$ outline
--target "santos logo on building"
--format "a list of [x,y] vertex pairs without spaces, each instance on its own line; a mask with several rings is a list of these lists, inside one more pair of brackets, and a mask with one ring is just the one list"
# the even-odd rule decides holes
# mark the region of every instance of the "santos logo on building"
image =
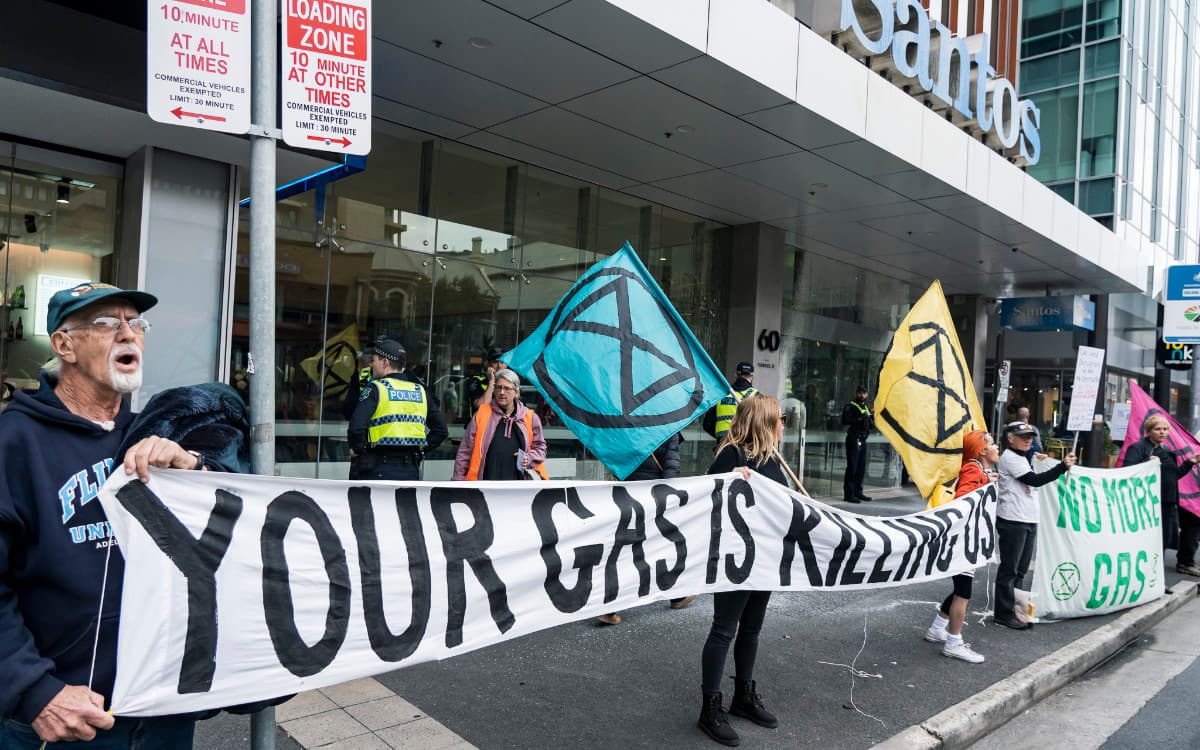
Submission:
[[991,62],[987,34],[981,34],[982,44],[977,51],[971,52],[971,39],[952,36],[952,31],[939,22],[932,24],[919,0],[842,0],[840,30],[855,32],[847,51],[865,56],[883,56],[890,50],[894,69],[905,77],[916,79],[925,92],[931,93],[967,120],[974,120],[985,134],[993,131],[1005,150],[1017,148],[1028,165],[1036,164],[1040,158],[1039,111],[1031,100],[1018,101],[1014,85],[1004,77],[997,78]]

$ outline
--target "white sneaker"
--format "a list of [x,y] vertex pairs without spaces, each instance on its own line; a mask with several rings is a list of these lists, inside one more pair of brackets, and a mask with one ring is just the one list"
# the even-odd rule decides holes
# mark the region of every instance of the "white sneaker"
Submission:
[[944,628],[936,628],[931,626],[927,630],[924,636],[924,639],[929,642],[938,643],[945,643],[947,640],[947,630]]
[[985,661],[985,657],[972,649],[971,645],[962,641],[955,643],[947,642],[942,651],[943,655],[948,657],[955,658],[971,663],[981,663]]

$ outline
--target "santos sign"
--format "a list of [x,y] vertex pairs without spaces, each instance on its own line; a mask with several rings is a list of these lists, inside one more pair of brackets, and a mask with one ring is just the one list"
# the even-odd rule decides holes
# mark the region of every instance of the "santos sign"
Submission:
[[[931,93],[965,118],[975,120],[983,133],[994,132],[1005,149],[1019,148],[1020,155],[1031,165],[1040,160],[1039,111],[1031,100],[1018,101],[1014,85],[1005,78],[995,78],[995,68],[990,64],[987,34],[983,35],[982,48],[972,54],[967,39],[954,37],[949,29],[940,23],[932,24],[919,0],[843,0],[840,23],[842,32],[853,28],[860,53],[872,56],[885,55],[890,48],[895,70],[907,77],[916,79],[924,90]],[[971,90],[973,78],[975,82],[974,97]]]

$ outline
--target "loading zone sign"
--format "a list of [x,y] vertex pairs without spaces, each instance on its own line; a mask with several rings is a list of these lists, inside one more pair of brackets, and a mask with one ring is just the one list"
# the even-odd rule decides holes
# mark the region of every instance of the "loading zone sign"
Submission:
[[152,0],[148,6],[147,60],[147,113],[158,122],[232,133],[246,133],[250,127],[251,19],[249,0]]
[[371,35],[370,0],[285,0],[281,78],[283,139],[286,143],[295,147],[364,155],[371,150]]

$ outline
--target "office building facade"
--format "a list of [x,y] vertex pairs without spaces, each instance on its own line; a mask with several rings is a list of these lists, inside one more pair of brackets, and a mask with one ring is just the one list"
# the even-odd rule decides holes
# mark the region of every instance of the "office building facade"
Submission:
[[[817,495],[840,492],[842,430],[836,417],[858,384],[873,385],[893,328],[934,278],[942,279],[978,384],[986,384],[995,299],[1045,293],[1145,295],[1158,250],[1102,225],[1031,174],[1051,157],[1044,124],[1037,128],[1015,62],[1016,3],[928,3],[930,36],[954,47],[945,75],[969,74],[921,94],[922,77],[885,69],[850,48],[846,11],[876,40],[872,2],[793,3],[758,0],[448,0],[374,4],[373,151],[315,190],[282,193],[276,205],[277,471],[296,476],[344,477],[346,449],[339,377],[320,378],[319,360],[348,356],[376,334],[397,336],[439,400],[457,438],[467,411],[461,381],[479,369],[486,347],[510,348],[533,329],[582,271],[629,240],[718,365],[754,360],[761,388],[787,399],[793,414],[785,451]],[[5,310],[22,321],[23,336],[4,341],[3,368],[9,380],[33,379],[49,348],[36,311],[55,288],[84,277],[138,285],[160,294],[141,400],[170,385],[216,379],[240,385],[252,376],[248,336],[248,141],[240,137],[154,123],[145,114],[145,12],[71,1],[18,0],[13,21],[29,32],[0,51],[0,91],[14,106],[0,125],[0,200],[6,204],[5,301],[21,286],[28,302]],[[546,411],[552,474],[583,479],[608,474]],[[280,147],[277,159],[280,185],[341,164],[331,155]],[[874,442],[868,484],[894,487],[901,473],[890,447]],[[685,431],[685,472],[704,471],[712,442],[695,426]],[[429,456],[426,478],[448,477],[452,446]],[[982,91],[970,76],[986,54]],[[66,38],[78,54],[57,55]]]

